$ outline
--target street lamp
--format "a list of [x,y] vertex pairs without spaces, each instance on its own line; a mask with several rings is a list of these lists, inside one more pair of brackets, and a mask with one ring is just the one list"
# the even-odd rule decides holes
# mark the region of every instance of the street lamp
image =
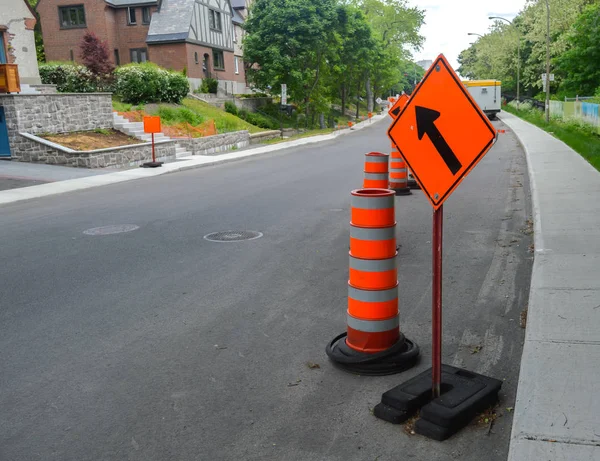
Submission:
[[476,33],[469,33],[466,35],[473,36],[478,36],[482,38],[483,38],[483,35]]
[[496,16],[492,16],[487,19],[492,20],[500,20],[504,21],[513,26],[517,30],[518,36],[518,51],[517,74],[517,109],[519,108],[520,100],[520,62],[521,64],[520,55],[520,43],[521,39],[519,30],[516,27],[513,22],[505,18]]

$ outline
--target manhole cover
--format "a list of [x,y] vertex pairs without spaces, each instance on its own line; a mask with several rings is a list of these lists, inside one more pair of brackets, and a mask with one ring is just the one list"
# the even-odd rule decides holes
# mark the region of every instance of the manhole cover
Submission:
[[139,226],[131,224],[124,224],[122,225],[112,225],[88,229],[83,232],[84,234],[94,236],[107,235],[130,232],[139,229]]
[[204,236],[204,239],[211,241],[218,242],[231,242],[247,240],[251,240],[258,239],[264,235],[260,232],[254,231],[222,231],[208,234]]

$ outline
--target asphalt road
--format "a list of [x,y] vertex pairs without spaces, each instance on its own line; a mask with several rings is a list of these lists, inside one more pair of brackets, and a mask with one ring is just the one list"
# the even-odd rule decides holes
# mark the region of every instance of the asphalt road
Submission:
[[[505,380],[494,424],[472,424],[444,443],[435,442],[376,419],[370,412],[385,390],[430,367],[431,209],[420,191],[397,199],[402,332],[422,346],[421,364],[404,374],[385,377],[351,376],[331,366],[324,353],[326,343],[345,328],[350,190],[361,186],[363,153],[388,148],[385,121],[365,130],[323,144],[300,147],[252,159],[0,207],[1,266],[0,273],[0,457],[1,461],[172,460],[481,460],[506,460],[515,395],[523,338],[519,315],[526,307],[532,260],[526,220],[531,216],[524,154],[508,131],[445,205],[444,264],[444,361]],[[250,229],[264,233],[263,238],[235,243],[213,243],[202,238],[209,232]],[[138,230],[111,235],[86,235],[86,229],[123,224],[139,225]]]

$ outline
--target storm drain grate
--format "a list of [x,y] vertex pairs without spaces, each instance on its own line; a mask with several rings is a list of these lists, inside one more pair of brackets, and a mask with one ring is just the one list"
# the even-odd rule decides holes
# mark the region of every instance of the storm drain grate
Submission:
[[204,239],[211,241],[218,242],[232,242],[257,239],[263,236],[262,232],[252,231],[223,231],[219,232],[211,233],[204,236]]

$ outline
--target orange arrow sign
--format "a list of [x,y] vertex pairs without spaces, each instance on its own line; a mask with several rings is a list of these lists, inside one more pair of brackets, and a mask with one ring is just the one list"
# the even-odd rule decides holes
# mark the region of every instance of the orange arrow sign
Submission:
[[439,55],[388,130],[389,137],[396,146],[419,184],[434,208],[438,209],[493,145],[497,135],[496,130],[466,90],[464,86],[443,55]]
[[396,119],[400,113],[403,107],[405,106],[409,99],[408,95],[407,95],[403,93],[397,100],[390,109],[389,113],[392,117],[392,118]]

